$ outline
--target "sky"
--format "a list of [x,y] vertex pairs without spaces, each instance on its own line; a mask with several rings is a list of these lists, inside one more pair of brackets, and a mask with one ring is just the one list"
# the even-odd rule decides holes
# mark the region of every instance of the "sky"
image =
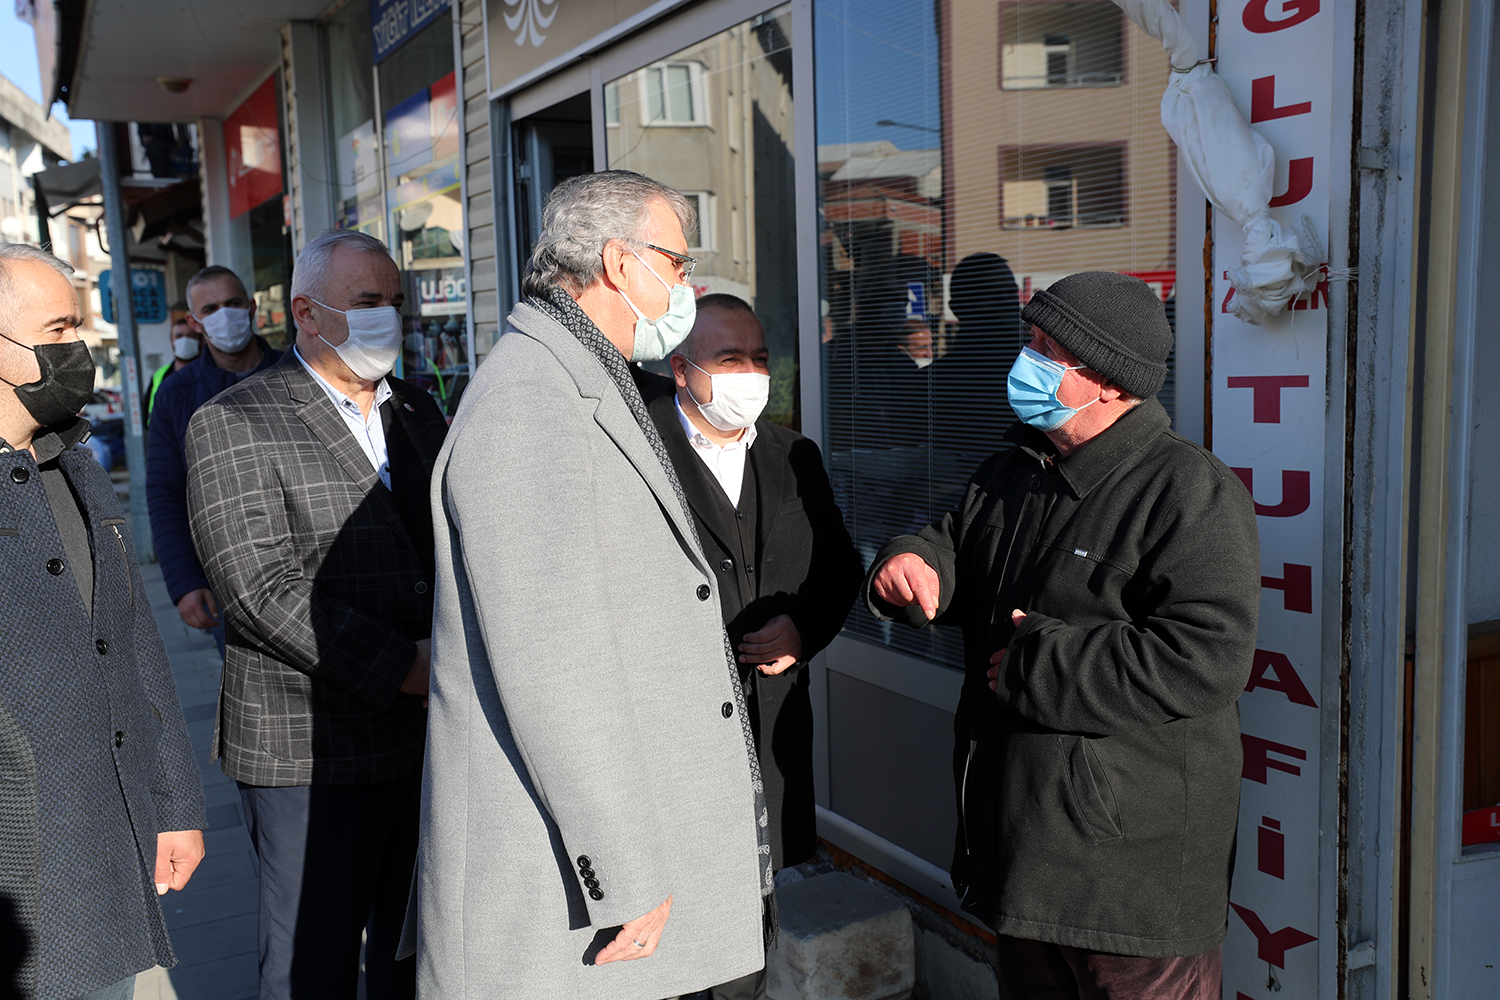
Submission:
[[[941,101],[934,3],[909,0],[815,0],[818,138],[819,145],[886,140],[903,150],[933,148],[940,145]],[[895,121],[911,127],[879,125],[879,121]]]
[[[0,73],[38,102],[42,101],[40,74],[37,60],[34,35],[31,26],[14,16],[12,3],[0,3]],[[60,102],[53,107],[53,117],[68,126],[72,137],[74,160],[81,159],[85,149],[92,149],[96,147],[93,121],[73,121],[68,118],[64,105]]]

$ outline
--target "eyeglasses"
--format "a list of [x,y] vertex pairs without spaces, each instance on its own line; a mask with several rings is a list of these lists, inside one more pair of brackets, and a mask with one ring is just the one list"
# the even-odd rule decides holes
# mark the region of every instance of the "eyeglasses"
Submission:
[[671,258],[684,282],[690,281],[697,263],[696,258],[682,254],[651,244],[644,244],[648,248],[654,250]]

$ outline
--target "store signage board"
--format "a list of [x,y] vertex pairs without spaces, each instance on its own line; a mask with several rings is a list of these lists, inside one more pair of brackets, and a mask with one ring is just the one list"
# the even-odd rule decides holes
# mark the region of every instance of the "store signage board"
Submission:
[[373,61],[378,64],[396,51],[425,27],[450,9],[452,0],[369,0]]
[[657,0],[486,0],[490,78],[491,90],[499,89],[530,74],[555,59],[583,46],[654,5]]
[[[132,311],[137,324],[148,325],[165,322],[168,314],[166,299],[166,285],[164,272],[152,269],[130,270]],[[113,290],[110,270],[100,271],[97,279],[101,297],[101,318],[108,323],[116,323]]]
[[224,138],[228,159],[230,216],[235,219],[283,191],[282,179],[276,79],[274,74],[261,84],[246,101],[228,115],[224,122]]
[[[1320,964],[1336,960],[1336,942],[1320,922],[1320,806],[1324,781],[1333,777],[1337,762],[1322,758],[1323,712],[1338,713],[1338,704],[1323,704],[1323,522],[1329,498],[1324,496],[1328,299],[1326,282],[1294,301],[1290,310],[1256,327],[1234,317],[1228,271],[1239,264],[1244,242],[1241,227],[1216,212],[1213,225],[1212,444],[1214,452],[1242,478],[1254,497],[1261,545],[1262,583],[1258,641],[1249,684],[1240,701],[1244,756],[1237,856],[1224,950],[1225,1000],[1314,1000],[1318,994]],[[1337,33],[1349,27],[1336,21],[1333,0],[1238,0],[1219,9],[1217,66],[1243,114],[1276,151],[1277,171],[1271,215],[1289,229],[1306,214],[1326,246],[1330,223],[1334,74]]]

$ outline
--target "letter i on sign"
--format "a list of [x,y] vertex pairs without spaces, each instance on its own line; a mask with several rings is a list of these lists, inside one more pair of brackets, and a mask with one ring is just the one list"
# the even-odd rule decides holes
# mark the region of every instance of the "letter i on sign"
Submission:
[[1284,880],[1285,860],[1285,838],[1278,820],[1263,816],[1257,832],[1257,869],[1261,872]]

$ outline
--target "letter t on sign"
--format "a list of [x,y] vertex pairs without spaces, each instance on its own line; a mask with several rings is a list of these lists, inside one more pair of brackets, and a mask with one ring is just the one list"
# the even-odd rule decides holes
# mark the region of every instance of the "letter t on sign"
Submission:
[[1253,423],[1281,423],[1281,390],[1287,388],[1305,388],[1310,386],[1309,376],[1281,375],[1277,376],[1230,376],[1227,381],[1228,388],[1251,388],[1253,392]]

